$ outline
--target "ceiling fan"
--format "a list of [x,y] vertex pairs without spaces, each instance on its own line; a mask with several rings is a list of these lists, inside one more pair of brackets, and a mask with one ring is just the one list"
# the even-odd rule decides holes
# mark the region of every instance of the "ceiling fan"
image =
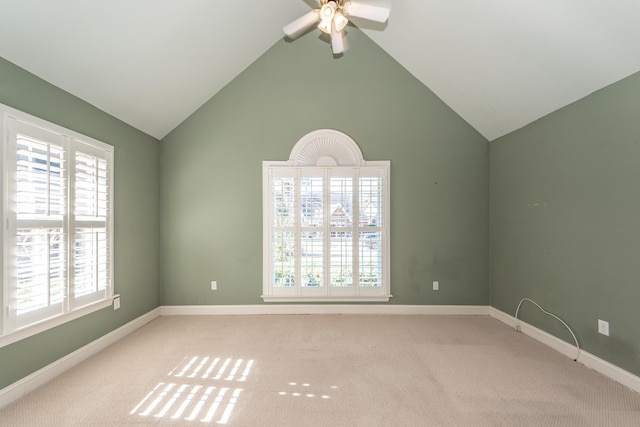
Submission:
[[313,10],[282,28],[284,32],[289,38],[294,39],[301,35],[314,24],[318,23],[317,28],[323,32],[330,35],[333,54],[337,55],[344,52],[344,48],[343,31],[349,21],[348,17],[357,17],[382,23],[388,20],[390,12],[390,8],[368,5],[360,2],[347,0],[319,0],[319,8]]

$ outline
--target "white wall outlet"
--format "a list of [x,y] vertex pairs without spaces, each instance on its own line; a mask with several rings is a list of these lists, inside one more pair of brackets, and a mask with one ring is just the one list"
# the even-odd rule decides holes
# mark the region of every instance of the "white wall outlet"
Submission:
[[217,290],[217,281],[211,281],[211,290]]
[[118,296],[113,299],[113,306],[114,310],[118,310],[120,307],[120,297]]
[[598,332],[606,336],[609,336],[609,322],[602,320],[598,319]]
[[439,290],[439,282],[437,281],[433,281],[433,290],[435,291]]

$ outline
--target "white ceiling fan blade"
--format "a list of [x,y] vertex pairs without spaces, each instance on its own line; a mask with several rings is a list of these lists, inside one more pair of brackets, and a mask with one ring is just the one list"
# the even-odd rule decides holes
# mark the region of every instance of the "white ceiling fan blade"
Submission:
[[304,33],[308,29],[315,24],[320,20],[320,16],[318,10],[313,10],[299,18],[291,23],[282,28],[284,32],[288,37],[293,39],[298,37]]
[[332,50],[334,55],[338,55],[344,52],[344,46],[343,35],[342,31],[337,31],[335,23],[332,26],[331,40]]
[[368,5],[356,2],[347,2],[345,6],[346,13],[351,16],[359,17],[361,18],[378,22],[385,22],[388,20],[390,13],[390,9],[388,8]]

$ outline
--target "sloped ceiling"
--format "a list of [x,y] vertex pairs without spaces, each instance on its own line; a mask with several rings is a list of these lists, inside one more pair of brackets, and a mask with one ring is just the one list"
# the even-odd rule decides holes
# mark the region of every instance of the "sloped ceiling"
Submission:
[[[0,0],[0,56],[160,140],[282,37],[281,27],[307,12],[317,0],[60,0]],[[493,140],[612,83],[640,71],[640,2],[635,0],[359,0],[371,4],[392,5],[391,20],[383,26],[355,20],[356,25],[488,139]],[[334,60],[327,45],[328,60]]]

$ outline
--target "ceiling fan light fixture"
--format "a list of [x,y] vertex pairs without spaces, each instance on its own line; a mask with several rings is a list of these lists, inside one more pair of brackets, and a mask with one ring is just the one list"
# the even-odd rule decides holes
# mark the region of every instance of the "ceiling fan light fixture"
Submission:
[[349,21],[342,13],[338,12],[335,15],[334,19],[334,23],[337,31],[342,31],[347,25]]
[[335,16],[337,5],[334,1],[331,1],[326,3],[321,7],[320,11],[320,15],[323,22],[331,22]]
[[321,21],[318,25],[318,29],[325,33],[330,35],[332,31],[332,25],[336,12],[337,5],[335,1],[329,1],[324,3],[320,9],[319,13]]
[[327,34],[331,34],[331,25],[332,21],[326,22],[325,21],[321,21],[318,25],[317,28],[323,32]]

